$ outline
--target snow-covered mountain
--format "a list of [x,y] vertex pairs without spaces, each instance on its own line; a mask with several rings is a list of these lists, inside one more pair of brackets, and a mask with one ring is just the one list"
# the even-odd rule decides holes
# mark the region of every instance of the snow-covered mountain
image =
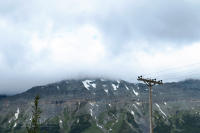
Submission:
[[[115,133],[148,133],[148,88],[143,84],[137,84],[131,83],[121,80],[91,79],[80,79],[78,80],[67,80],[42,86],[36,86],[23,93],[7,97],[2,97],[0,100],[0,132],[5,133],[18,132],[23,133],[28,122],[30,123],[32,110],[33,100],[36,95],[39,94],[41,98],[39,103],[42,111],[41,118],[41,129],[50,133],[106,133],[110,132]],[[165,124],[169,123],[172,116],[178,112],[187,111],[191,113],[198,114],[200,113],[200,80],[187,80],[175,83],[167,83],[162,86],[155,86],[153,89],[153,106],[155,118],[154,117],[155,125],[155,130],[160,130],[159,125],[155,123],[159,120],[163,119],[167,122]]]

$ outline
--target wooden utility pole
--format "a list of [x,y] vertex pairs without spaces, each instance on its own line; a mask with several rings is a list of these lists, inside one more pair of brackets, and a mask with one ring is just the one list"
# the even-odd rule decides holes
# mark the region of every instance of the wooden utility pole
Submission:
[[156,81],[156,79],[146,79],[141,76],[138,76],[138,80],[137,78],[138,81],[142,81],[148,86],[149,90],[149,113],[150,119],[149,117],[150,123],[150,133],[153,133],[153,128],[152,113],[152,87],[157,84],[160,85],[164,84],[162,82],[162,80]]

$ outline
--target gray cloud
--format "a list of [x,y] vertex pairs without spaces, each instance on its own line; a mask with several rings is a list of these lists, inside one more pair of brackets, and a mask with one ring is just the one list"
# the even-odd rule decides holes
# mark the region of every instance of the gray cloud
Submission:
[[200,4],[199,2],[181,1],[180,0],[176,1],[161,1],[155,0],[157,1],[139,1],[136,5],[134,1],[130,4],[123,10],[111,10],[107,13],[106,17],[101,18],[101,17],[97,18],[97,23],[107,39],[112,39],[111,43],[115,42],[116,43],[124,44],[128,41],[133,40],[145,40],[153,42],[161,42],[163,41],[183,43],[199,41],[200,34],[199,30],[200,17],[199,13],[200,9],[198,8]]
[[[75,78],[87,76],[98,77],[120,78],[131,81],[139,74],[158,69],[164,69],[176,65],[178,59],[180,64],[198,62],[200,56],[198,53],[200,33],[199,28],[200,18],[199,13],[200,2],[193,0],[176,0],[163,1],[155,0],[141,0],[135,1],[129,0],[125,1],[121,0],[117,1],[113,0],[107,1],[89,0],[65,1],[67,0],[56,1],[52,0],[48,1],[44,1],[36,0],[32,1],[18,0],[14,1],[9,0],[5,1],[0,1],[0,74],[3,75],[0,79],[0,93],[6,93],[11,94],[24,91],[32,86],[69,78]],[[169,78],[169,76],[164,76],[160,78]],[[187,59],[186,55],[191,57]]]

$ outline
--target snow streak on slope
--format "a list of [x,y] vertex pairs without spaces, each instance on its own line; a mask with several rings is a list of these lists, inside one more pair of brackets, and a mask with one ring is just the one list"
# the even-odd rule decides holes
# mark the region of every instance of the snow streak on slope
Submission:
[[102,129],[103,127],[97,123],[97,126]]
[[134,115],[135,114],[134,111],[131,110],[131,114]]
[[125,87],[128,91],[130,89],[125,85]]
[[156,103],[156,105],[162,114],[166,117],[168,116],[161,110],[160,106]]
[[113,89],[116,90],[118,89],[118,85],[117,87],[115,84],[112,84]]
[[15,112],[15,119],[18,119],[19,113],[20,112],[18,107],[16,114]]
[[140,94],[133,89],[134,94],[137,96]]

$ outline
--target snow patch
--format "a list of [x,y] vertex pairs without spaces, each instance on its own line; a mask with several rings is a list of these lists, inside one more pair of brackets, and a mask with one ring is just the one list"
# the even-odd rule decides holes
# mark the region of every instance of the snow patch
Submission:
[[113,89],[116,90],[117,90],[119,86],[117,86],[114,84],[112,84]]
[[104,87],[108,86],[104,84],[105,85],[101,85]]
[[138,107],[134,104],[133,105],[138,111]]
[[90,115],[93,116],[93,111],[94,110],[90,109]]
[[164,105],[167,105],[166,101],[165,103],[164,101]]
[[131,114],[134,115],[135,114],[134,111],[131,110]]
[[111,104],[107,104],[110,106],[111,108]]
[[13,127],[16,127],[17,125],[17,123],[15,123]]
[[57,90],[61,89],[59,88],[61,87],[57,86]]
[[133,89],[134,94],[137,96],[140,94]]
[[95,85],[94,83],[90,85],[94,88],[96,88],[96,84]]
[[130,89],[125,85],[125,87],[128,91]]
[[88,82],[82,81],[82,83],[83,83],[85,88],[88,90],[91,90],[89,88],[90,86],[86,83]]
[[108,95],[108,89],[104,89],[104,90]]
[[16,114],[15,112],[15,119],[19,119],[18,118],[20,111],[18,107]]
[[117,83],[120,84],[120,82],[121,81],[117,80]]
[[166,117],[168,116],[161,110],[160,106],[156,103],[156,105],[162,114]]
[[96,105],[94,104],[96,103],[90,102],[88,103],[92,106]]
[[102,129],[103,127],[97,123],[97,126]]
[[61,125],[63,123],[61,119],[59,122]]
[[140,89],[138,85],[137,87],[138,91]]
[[141,105],[141,103],[140,102],[136,102],[137,105]]
[[84,80],[86,81],[82,81],[82,82],[84,86],[87,90],[91,90],[89,88],[91,87],[96,88],[96,84],[91,82],[94,82],[94,80]]

